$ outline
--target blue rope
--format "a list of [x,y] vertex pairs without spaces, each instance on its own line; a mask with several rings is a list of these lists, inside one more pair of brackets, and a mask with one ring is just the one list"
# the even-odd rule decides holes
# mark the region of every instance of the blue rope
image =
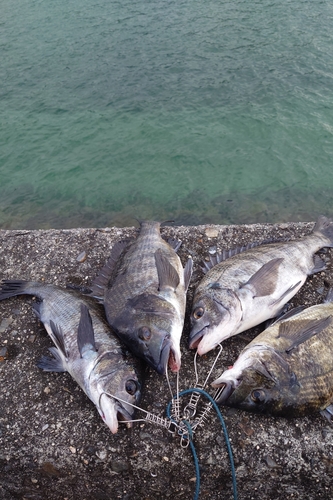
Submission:
[[[238,499],[237,491],[236,474],[233,457],[231,446],[226,426],[222,415],[218,406],[210,394],[203,390],[198,388],[193,389],[188,389],[183,391],[179,393],[179,396],[183,396],[187,394],[191,394],[195,392],[199,393],[205,396],[212,404],[216,412],[222,426],[227,447],[231,469],[232,477],[233,488],[233,492],[234,500]],[[195,493],[194,500],[198,500],[199,496],[200,482],[200,474],[198,458],[196,452],[193,442],[193,435],[191,427],[189,423],[185,419],[183,421],[189,430],[189,442],[193,456],[195,465],[196,475],[196,488]],[[167,414],[168,418],[171,418],[171,410],[172,402],[169,402],[167,409]],[[172,397],[175,399],[177,396]]]

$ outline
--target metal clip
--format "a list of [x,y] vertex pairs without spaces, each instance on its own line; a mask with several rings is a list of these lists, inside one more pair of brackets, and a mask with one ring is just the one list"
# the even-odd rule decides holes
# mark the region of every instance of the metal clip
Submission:
[[[196,414],[197,410],[197,406],[201,395],[199,392],[193,392],[189,402],[184,409],[184,418],[189,419],[193,418]],[[204,390],[208,382],[210,376],[221,353],[223,349],[221,344],[219,344],[219,351],[209,372],[203,384],[198,384],[199,375],[198,377],[197,362],[197,352],[195,353],[194,360],[194,367],[196,380],[195,381],[194,389],[196,388]]]
[[137,422],[151,422],[161,426],[168,430],[170,433],[175,434],[178,427],[180,426],[170,418],[166,418],[160,417],[137,406],[131,403],[111,394],[103,392],[100,397],[104,394],[118,401],[125,403],[142,412],[145,414],[145,418],[137,419],[129,421],[125,421],[124,423]]

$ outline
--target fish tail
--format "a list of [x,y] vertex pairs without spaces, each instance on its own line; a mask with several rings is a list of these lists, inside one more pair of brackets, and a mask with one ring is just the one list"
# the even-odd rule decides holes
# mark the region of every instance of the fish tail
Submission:
[[326,217],[321,215],[322,216],[319,216],[314,228],[313,233],[318,234],[326,238],[328,242],[324,245],[329,247],[333,247],[333,221],[330,219]]
[[138,220],[139,223],[141,228],[155,228],[159,229],[161,225],[162,224],[158,221],[146,220]]
[[32,286],[32,282],[21,280],[4,280],[1,282],[0,293],[0,300],[2,300],[19,295],[32,293],[27,290]]

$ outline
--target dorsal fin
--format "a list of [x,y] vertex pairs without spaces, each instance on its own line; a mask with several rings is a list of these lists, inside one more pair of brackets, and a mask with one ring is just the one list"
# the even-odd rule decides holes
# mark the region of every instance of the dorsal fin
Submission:
[[162,253],[161,249],[157,249],[154,255],[158,275],[159,285],[159,290],[163,291],[163,290],[172,288],[174,291],[178,286],[180,281],[179,276],[176,270],[169,261]]
[[261,245],[264,243],[252,242],[248,244],[240,247],[236,247],[229,249],[225,249],[218,253],[213,254],[208,257],[210,258],[209,262],[205,261],[202,262],[203,266],[201,268],[203,271],[205,273],[217,264],[221,263],[229,258],[248,250]]
[[234,256],[256,247],[266,245],[277,243],[283,241],[287,241],[280,239],[268,239],[261,242],[252,242],[247,244],[243,246],[236,247],[229,249],[225,249],[218,253],[209,256],[210,259],[209,262],[203,260],[201,269],[205,273],[217,264],[222,262]]
[[81,304],[81,308],[80,309],[81,313],[78,328],[78,333],[77,340],[79,352],[81,357],[83,358],[87,352],[96,352],[94,332],[91,316],[88,308],[85,304]]
[[113,274],[117,264],[120,257],[123,252],[134,239],[128,239],[126,240],[122,240],[118,242],[112,247],[111,252],[109,258],[106,263],[95,278],[92,283],[91,288],[91,295],[98,299],[98,300],[103,301],[104,297],[104,293],[106,289]]

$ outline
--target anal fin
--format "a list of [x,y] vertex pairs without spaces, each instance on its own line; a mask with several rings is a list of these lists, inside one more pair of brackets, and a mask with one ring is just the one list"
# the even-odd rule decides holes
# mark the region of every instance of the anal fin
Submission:
[[320,414],[325,418],[331,423],[332,423],[333,415],[333,404],[331,404],[324,409],[325,410],[320,411]]
[[319,255],[315,254],[314,257],[314,266],[312,270],[311,270],[309,274],[313,274],[326,269],[326,264],[325,262]]
[[64,368],[63,363],[63,361],[60,354],[59,353],[58,349],[55,347],[50,347],[49,350],[53,356],[53,358],[50,358],[46,356],[42,356],[38,362],[37,361],[37,366],[45,371],[58,372],[63,372],[68,371]]

